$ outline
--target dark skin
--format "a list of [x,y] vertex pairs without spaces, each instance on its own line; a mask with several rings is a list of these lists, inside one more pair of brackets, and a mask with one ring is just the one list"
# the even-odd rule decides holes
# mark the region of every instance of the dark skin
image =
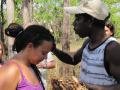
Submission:
[[120,44],[116,42],[114,42],[110,44],[107,48],[106,53],[107,53],[105,58],[106,60],[109,64],[110,73],[116,78],[120,80],[120,70],[119,72],[120,68],[120,55],[119,57],[120,49]]
[[[75,33],[79,35],[81,38],[88,37],[89,37],[90,42],[88,43],[90,43],[89,47],[92,49],[95,48],[105,41],[105,40],[110,37],[106,35],[104,30],[104,26],[99,26],[99,24],[97,25],[92,23],[97,22],[93,20],[89,17],[87,15],[77,14],[75,17],[74,23],[73,24]],[[106,48],[105,54],[106,52],[105,59],[108,64],[110,71],[110,72],[115,78],[120,79],[120,54],[119,56],[120,50],[120,44],[117,42],[111,42]],[[63,62],[69,64],[74,65],[78,64],[81,60],[82,56],[82,52],[85,45],[88,40],[87,39],[83,44],[81,48],[79,49],[78,50],[74,55],[75,56],[71,56],[70,54],[63,52],[63,51],[56,48],[57,49],[54,49],[53,53]]]

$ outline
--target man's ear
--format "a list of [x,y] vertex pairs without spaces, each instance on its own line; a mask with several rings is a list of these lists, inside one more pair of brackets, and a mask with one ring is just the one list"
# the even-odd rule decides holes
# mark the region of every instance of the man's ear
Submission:
[[89,22],[88,25],[89,28],[92,28],[94,23],[94,21],[95,20],[91,19],[87,22]]

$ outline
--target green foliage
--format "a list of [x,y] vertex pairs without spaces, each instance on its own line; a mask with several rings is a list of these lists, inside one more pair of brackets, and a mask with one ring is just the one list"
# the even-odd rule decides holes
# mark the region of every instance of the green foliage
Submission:
[[61,24],[63,21],[63,1],[61,0],[34,0],[34,6],[33,11],[34,11],[33,13],[34,21],[37,21],[35,22],[41,23],[48,27],[50,30],[51,28],[57,42],[61,41],[60,40],[61,35],[61,31],[62,27],[61,29],[62,24]]
[[[59,41],[61,34],[62,30],[63,14],[63,0],[33,0],[33,21],[37,22],[41,24],[43,24],[49,28],[50,29],[52,29],[52,31],[59,43],[60,39]],[[109,10],[111,14],[110,20],[115,24],[116,28],[116,37],[120,37],[120,11],[119,13],[120,9],[120,0],[103,0],[109,8]],[[21,9],[23,0],[15,0],[15,22],[22,24],[23,20],[22,21]],[[69,4],[71,4],[68,6],[74,6],[79,5],[80,0],[69,0]],[[71,14],[71,18],[70,21],[72,25],[72,23],[74,18]],[[73,32],[72,28],[74,27],[71,27],[71,32]]]
[[15,0],[15,22],[18,23],[22,24],[23,20],[22,19],[21,9],[22,5],[22,0]]
[[34,3],[34,19],[38,21],[37,22],[51,23],[49,22],[54,21],[58,18],[61,18],[62,16],[62,11],[61,7],[62,5],[61,0],[35,0]]
[[[40,20],[40,22],[48,24],[51,23],[53,24],[51,25],[56,25],[52,23],[57,23],[59,21],[63,22],[62,21],[63,15],[63,0],[35,0],[35,4],[36,3],[40,4],[39,8],[38,6],[37,9],[38,10],[40,11],[36,11],[34,14],[35,14],[34,16],[38,23]],[[119,32],[120,26],[119,26],[120,24],[120,18],[119,20],[120,15],[116,14],[118,13],[120,9],[118,5],[120,5],[117,3],[120,3],[120,1],[118,0],[104,0],[105,4],[106,3],[109,8],[110,14],[111,12],[111,16],[110,20],[115,24],[116,28],[116,37],[120,37],[120,30]],[[60,33],[61,28],[59,27],[62,27],[58,25],[58,27],[54,29],[60,29],[58,30],[54,30],[55,32],[54,31],[56,38],[57,36],[57,40],[59,38],[61,34],[60,35],[61,31]],[[70,6],[74,6],[79,5],[79,0],[69,0]],[[72,16],[71,21],[73,21],[73,17]]]
[[109,10],[111,14],[110,20],[112,21],[116,28],[116,32],[115,36],[118,37],[120,37],[120,18],[119,20],[120,16],[120,11],[119,13],[120,9],[120,0],[104,0],[104,2],[108,5],[109,9]]

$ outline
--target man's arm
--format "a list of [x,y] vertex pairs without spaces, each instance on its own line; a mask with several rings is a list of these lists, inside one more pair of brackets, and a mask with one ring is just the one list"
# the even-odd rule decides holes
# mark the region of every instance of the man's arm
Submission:
[[76,52],[74,56],[75,64],[79,63],[80,62],[82,58],[82,54],[83,50],[84,49],[86,45],[90,40],[88,37],[84,42],[81,48]]
[[91,39],[87,38],[80,49],[78,49],[78,50],[73,56],[73,53],[69,53],[69,54],[65,52],[64,52],[61,50],[55,48],[53,52],[58,58],[59,59],[63,62],[69,64],[74,65],[78,64],[81,60],[82,58],[82,54],[83,50],[86,45],[90,40]]
[[53,52],[56,57],[63,62],[67,64],[69,64],[74,65],[74,61],[72,56],[71,56],[67,53],[62,51],[62,50],[55,48]]
[[116,78],[116,79],[120,81],[120,44],[116,42],[113,42],[109,44],[106,49],[106,61],[108,62],[110,74]]

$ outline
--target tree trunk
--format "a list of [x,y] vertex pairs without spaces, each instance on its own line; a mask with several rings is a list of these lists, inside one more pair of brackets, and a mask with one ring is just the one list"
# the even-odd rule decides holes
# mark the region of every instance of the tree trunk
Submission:
[[1,9],[0,16],[1,14],[0,19],[0,40],[2,41],[4,48],[4,52],[3,59],[6,60],[7,59],[6,55],[7,57],[7,50],[5,42],[5,37],[3,27],[4,29],[4,22],[5,24],[4,15],[3,4],[5,4],[5,0],[1,0]]
[[[61,37],[62,49],[63,51],[68,52],[70,51],[70,39],[69,41],[70,30],[69,17],[69,16],[64,10],[63,24],[62,39]],[[71,70],[72,72],[71,66],[63,63],[61,63],[60,70],[60,76],[68,76],[72,74],[72,73]],[[69,6],[69,0],[64,0],[64,7],[67,6]]]
[[22,10],[23,22],[24,27],[29,24],[32,20],[32,4],[33,0],[23,0]]
[[[62,44],[62,50],[68,52],[70,49],[70,44],[69,46],[70,42],[69,40],[70,28],[69,19],[69,15],[64,11],[63,24],[62,39],[61,37],[62,41],[61,40]],[[64,7],[69,6],[69,0],[64,0]]]
[[3,29],[4,21],[3,8],[4,1],[2,0],[1,1],[1,11],[0,16],[1,14],[0,21],[0,39],[3,43],[4,45],[4,34]]
[[[6,0],[7,10],[7,23],[8,25],[13,22],[14,22],[14,1],[12,0]],[[14,38],[8,37],[8,58],[12,57],[13,55],[12,47],[14,40]]]

